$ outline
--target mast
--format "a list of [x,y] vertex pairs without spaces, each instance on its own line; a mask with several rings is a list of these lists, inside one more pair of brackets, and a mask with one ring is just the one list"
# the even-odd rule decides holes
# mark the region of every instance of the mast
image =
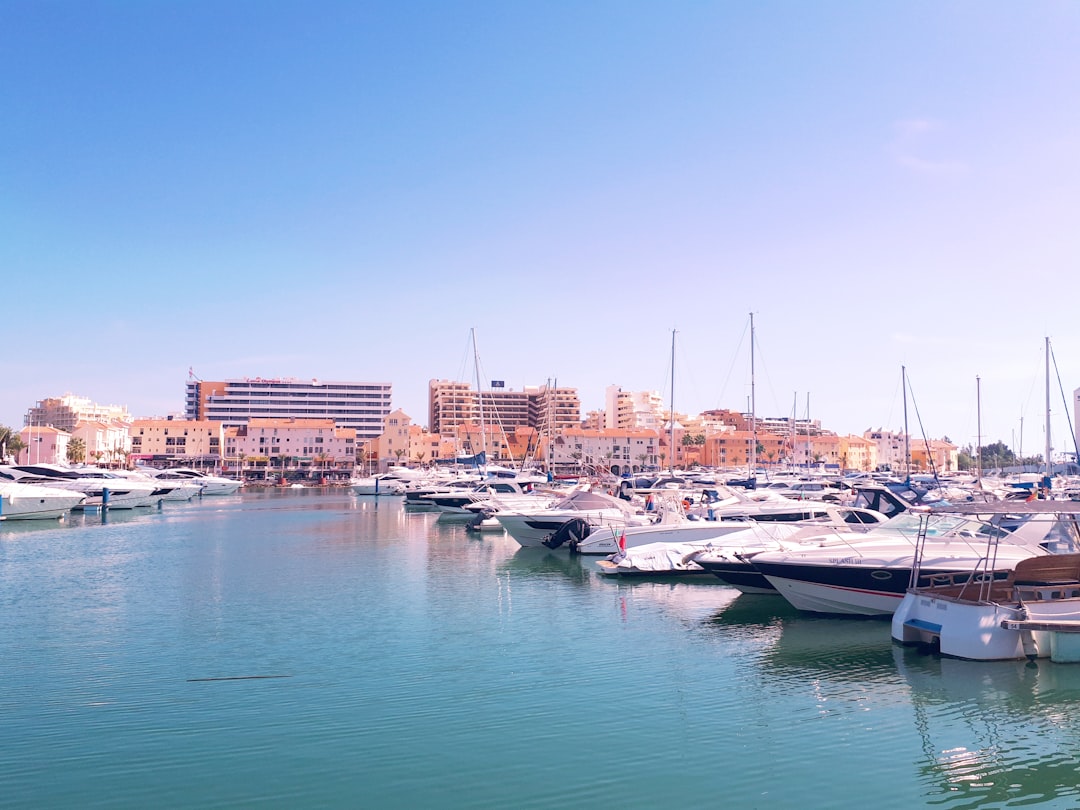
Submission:
[[904,429],[905,461],[905,481],[910,485],[910,469],[911,465],[910,446],[908,427],[907,394],[906,375],[906,367],[902,366],[903,397]]
[[793,397],[792,418],[791,420],[790,435],[791,455],[789,464],[791,472],[795,472],[797,468],[795,461],[796,455],[797,433],[796,427],[797,419],[797,392],[793,392]]
[[979,375],[976,376],[977,390],[977,448],[976,461],[977,483],[981,489],[982,483],[981,439],[981,381]]
[[479,425],[481,437],[481,450],[485,466],[486,464],[486,434],[484,420],[484,412],[478,351],[475,335],[475,328],[471,328],[471,334],[473,346],[474,362],[474,368],[477,386],[477,392],[479,407]]
[[756,420],[755,368],[754,345],[754,324],[753,313],[750,312],[750,342],[751,376],[751,446],[749,456],[748,478],[752,480],[755,476],[756,464],[757,431]]
[[669,442],[671,446],[671,462],[669,466],[669,473],[673,475],[673,470],[674,458],[676,450],[675,439],[674,404],[675,382],[675,342],[676,330],[672,329],[671,358],[670,406],[669,417]]
[[807,392],[806,399],[806,419],[807,423],[806,428],[806,446],[807,468],[807,473],[809,473],[812,454],[811,429],[810,414],[810,392]]
[[1048,497],[1052,479],[1051,442],[1050,401],[1050,351],[1049,336],[1045,340],[1045,458],[1044,486]]

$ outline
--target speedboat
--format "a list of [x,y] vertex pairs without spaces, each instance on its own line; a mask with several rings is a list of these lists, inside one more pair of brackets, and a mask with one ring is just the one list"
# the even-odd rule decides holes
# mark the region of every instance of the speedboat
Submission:
[[442,513],[470,517],[474,517],[485,506],[490,505],[493,510],[520,509],[542,508],[551,505],[551,499],[538,500],[538,496],[532,494],[534,483],[540,483],[542,479],[525,478],[518,480],[491,479],[470,488],[430,493],[424,497]]
[[351,491],[356,495],[366,496],[371,495],[377,496],[382,495],[399,496],[405,494],[405,485],[399,477],[387,474],[371,476],[351,479],[349,483]]
[[911,581],[918,543],[922,543],[922,575],[978,571],[985,563],[987,537],[995,538],[997,561],[1004,567],[1013,567],[1019,560],[1050,553],[1041,544],[1046,538],[1046,532],[1031,524],[1020,524],[1012,533],[1002,528],[1003,521],[985,521],[959,514],[933,513],[923,526],[921,515],[908,511],[861,535],[832,531],[832,537],[776,551],[764,551],[752,556],[752,564],[780,594],[799,610],[818,613],[869,616],[890,616],[896,611]]
[[547,508],[530,510],[501,510],[495,513],[496,519],[521,547],[538,547],[575,549],[583,537],[595,533],[617,531],[635,525],[648,525],[654,522],[655,516],[636,511],[630,503],[620,498],[589,490],[577,490]]
[[180,467],[161,470],[156,470],[149,468],[144,468],[144,472],[157,480],[165,482],[178,481],[193,482],[201,485],[201,495],[228,495],[236,493],[244,483],[238,480],[212,475],[189,468]]
[[0,520],[29,519],[53,519],[61,517],[67,512],[83,503],[86,498],[85,494],[73,490],[28,483],[19,483],[7,480],[0,480]]
[[[674,541],[633,545],[630,538],[648,537],[654,528],[662,529],[664,525],[643,529],[626,529],[618,538],[619,550],[597,563],[602,573],[612,575],[631,575],[666,573],[708,573],[746,593],[776,592],[753,565],[751,558],[762,551],[793,547],[801,541],[821,544],[831,531],[846,537],[856,533],[862,537],[871,526],[884,524],[888,519],[882,514],[873,510],[822,503],[811,511],[816,516],[803,521],[750,520],[740,523],[729,521],[688,523],[693,527],[713,527],[713,536],[698,538],[685,537]],[[591,537],[580,542],[579,549],[589,542]],[[665,563],[671,567],[669,571],[664,570]]]

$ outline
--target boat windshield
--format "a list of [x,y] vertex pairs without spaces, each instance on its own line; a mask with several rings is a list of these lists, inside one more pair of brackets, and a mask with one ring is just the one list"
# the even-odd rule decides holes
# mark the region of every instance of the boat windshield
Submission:
[[[956,515],[944,514],[933,514],[929,516],[926,537],[959,536],[975,536],[987,538],[1004,536],[1010,533],[1006,530],[989,522]],[[880,528],[886,528],[913,535],[918,534],[920,527],[920,515],[906,511],[882,524]]]
[[601,509],[607,509],[620,506],[620,502],[614,497],[591,491],[577,491],[555,504],[552,508],[562,510],[570,510],[589,511]]

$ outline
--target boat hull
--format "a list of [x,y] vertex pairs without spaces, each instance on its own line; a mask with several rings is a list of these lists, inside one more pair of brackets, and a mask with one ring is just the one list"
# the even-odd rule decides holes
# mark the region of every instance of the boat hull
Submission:
[[753,594],[766,594],[777,595],[777,590],[759,570],[751,562],[730,557],[721,558],[713,555],[707,561],[702,559],[697,560],[698,564],[706,571],[725,583],[734,587],[744,593]]

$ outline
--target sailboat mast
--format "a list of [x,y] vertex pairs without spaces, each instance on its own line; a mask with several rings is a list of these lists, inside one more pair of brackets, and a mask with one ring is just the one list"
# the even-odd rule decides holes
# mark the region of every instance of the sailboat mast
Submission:
[[672,329],[671,358],[670,406],[669,417],[669,442],[671,446],[671,463],[669,466],[669,473],[673,474],[674,457],[676,452],[675,439],[674,404],[675,380],[675,342],[676,330]]
[[1049,490],[1052,477],[1052,469],[1051,453],[1052,449],[1051,440],[1050,405],[1050,351],[1049,338],[1048,335],[1045,339],[1045,442],[1045,468],[1046,466],[1044,485]]
[[906,375],[906,367],[902,365],[903,401],[904,426],[905,466],[905,481],[910,484],[910,471],[911,465],[910,444],[908,426],[907,394]]
[[977,447],[976,460],[977,482],[981,489],[982,481],[981,427],[981,381],[979,375],[976,376],[977,390]]
[[486,434],[484,422],[484,412],[478,351],[475,334],[475,328],[471,328],[471,334],[473,346],[475,376],[476,376],[478,402],[479,404],[479,425],[481,437],[481,451],[486,465]]
[[797,420],[797,392],[793,392],[793,402],[791,423],[790,430],[790,436],[791,454],[789,466],[791,471],[795,471],[797,467],[795,462],[796,456],[797,434],[796,426]]
[[810,392],[807,392],[806,399],[806,437],[807,435],[806,444],[807,472],[809,472],[812,458],[811,426],[810,417]]
[[754,345],[755,339],[753,313],[750,312],[750,348],[751,370],[751,443],[749,458],[748,478],[753,478],[756,470],[757,435],[756,418],[755,366]]

